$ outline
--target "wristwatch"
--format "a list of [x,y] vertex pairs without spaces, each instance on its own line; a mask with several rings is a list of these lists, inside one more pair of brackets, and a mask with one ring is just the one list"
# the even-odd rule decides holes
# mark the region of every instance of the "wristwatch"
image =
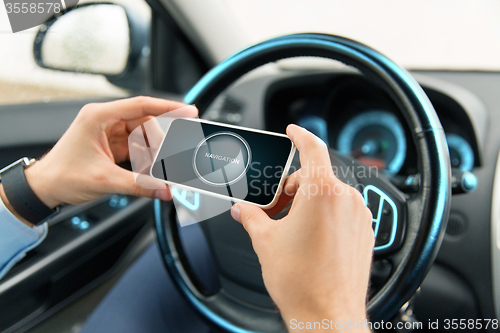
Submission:
[[3,186],[4,192],[10,204],[17,213],[29,222],[35,225],[40,225],[59,212],[59,207],[53,209],[45,205],[35,194],[28,183],[25,176],[25,169],[36,162],[37,160],[24,157],[4,168],[0,172],[0,181]]

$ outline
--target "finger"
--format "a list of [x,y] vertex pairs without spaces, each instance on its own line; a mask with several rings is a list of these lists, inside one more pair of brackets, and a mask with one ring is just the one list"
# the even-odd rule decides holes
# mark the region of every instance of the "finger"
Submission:
[[154,119],[154,117],[152,116],[144,116],[146,117],[142,117],[126,121],[126,128],[129,133],[130,133],[137,127],[146,123],[152,119]]
[[166,185],[167,186],[164,181],[152,177],[148,174],[133,172],[134,177],[135,179],[135,183],[140,187],[146,189],[155,189],[153,190],[160,189],[164,189]]
[[252,239],[252,237],[256,230],[264,225],[268,222],[272,222],[268,215],[260,208],[254,205],[246,203],[238,203],[232,207],[231,212],[232,217],[237,221],[241,223]]
[[288,206],[295,196],[299,185],[299,175],[298,170],[287,177],[280,193],[278,193],[279,197],[277,203],[271,208],[264,211],[271,217],[275,216],[281,212]]
[[144,174],[148,174],[154,159],[155,155],[151,148],[147,145],[146,139],[143,133],[142,128],[138,127],[130,134],[128,140],[128,144],[129,158],[132,166],[132,170],[139,173]]
[[113,170],[110,187],[110,193],[116,193],[137,196],[139,197],[156,198],[163,200],[171,200],[172,196],[169,187],[165,184],[162,186],[155,186],[155,189],[139,186],[136,181],[133,172],[118,167],[114,170]]
[[[135,143],[141,146],[147,147],[152,149],[156,152],[163,140],[165,133],[160,125],[158,121],[158,117],[153,117],[149,116],[140,118],[127,122],[127,126],[129,131],[128,142],[129,145]],[[141,120],[148,120],[142,123],[141,124]]]
[[97,108],[102,119],[112,119],[114,123],[117,119],[122,120],[131,120],[148,116],[158,116],[171,111],[183,108],[186,108],[197,114],[197,109],[193,106],[188,106],[184,103],[173,101],[150,97],[141,97],[143,96],[96,104],[93,106]]
[[193,105],[187,105],[180,108],[169,111],[169,112],[159,116],[159,117],[178,118],[197,118],[198,116],[198,109]]
[[287,127],[287,134],[296,147],[299,152],[300,161],[302,167],[313,163],[317,165],[331,166],[328,150],[326,144],[319,138],[310,132],[303,128],[293,124],[292,124]]
[[303,128],[292,124],[287,127],[287,133],[299,152],[300,163],[301,165],[299,181],[306,180],[332,178],[333,181],[338,181],[333,172],[328,149],[325,143],[320,139],[310,132]]
[[[155,155],[162,143],[165,135],[165,131],[160,124],[158,118],[154,118],[143,124],[143,133],[145,138],[147,138],[149,146],[152,150],[153,154]],[[175,110],[171,112],[176,112]]]
[[[163,131],[161,127],[156,118],[156,117],[150,115],[126,121],[126,128],[129,133],[133,131],[136,128],[141,125],[147,126],[151,126],[151,130],[156,131],[153,133],[161,133],[160,136],[163,137]],[[183,105],[181,108],[170,111],[161,115],[166,116],[172,118],[184,117],[185,118],[194,118],[198,116],[198,111],[195,106],[187,105]]]

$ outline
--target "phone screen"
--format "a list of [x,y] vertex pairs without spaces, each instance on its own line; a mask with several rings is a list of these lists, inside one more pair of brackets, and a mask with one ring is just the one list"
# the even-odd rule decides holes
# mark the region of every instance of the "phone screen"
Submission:
[[152,167],[151,176],[168,182],[230,198],[247,201],[262,206],[267,206],[273,203],[276,194],[282,185],[281,180],[286,174],[295,149],[291,141],[286,135],[223,125],[192,119],[184,119],[180,118],[172,121]]

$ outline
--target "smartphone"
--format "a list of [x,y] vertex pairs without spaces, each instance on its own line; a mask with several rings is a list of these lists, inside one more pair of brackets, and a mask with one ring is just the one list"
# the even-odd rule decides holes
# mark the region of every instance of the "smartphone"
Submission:
[[248,202],[264,208],[270,208],[275,204],[289,170],[295,151],[294,145],[286,135],[282,134],[217,123],[199,119],[183,118],[177,118],[171,122],[151,168],[151,176],[164,181],[168,184],[238,202]]

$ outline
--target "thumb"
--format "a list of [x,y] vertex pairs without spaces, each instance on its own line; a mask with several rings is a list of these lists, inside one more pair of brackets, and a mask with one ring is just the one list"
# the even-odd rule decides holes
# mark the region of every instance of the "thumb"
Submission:
[[111,192],[116,193],[137,196],[141,197],[156,198],[166,201],[170,200],[172,196],[168,186],[164,183],[163,186],[159,186],[156,184],[155,188],[151,189],[151,186],[144,186],[145,184],[138,179],[136,180],[133,172],[124,169],[117,166],[117,167],[112,174],[111,181]]
[[260,208],[254,205],[246,203],[238,203],[231,208],[231,214],[234,219],[242,224],[246,231],[249,233],[250,237],[254,234],[255,230],[263,226],[268,224],[268,222],[272,221],[266,213]]

